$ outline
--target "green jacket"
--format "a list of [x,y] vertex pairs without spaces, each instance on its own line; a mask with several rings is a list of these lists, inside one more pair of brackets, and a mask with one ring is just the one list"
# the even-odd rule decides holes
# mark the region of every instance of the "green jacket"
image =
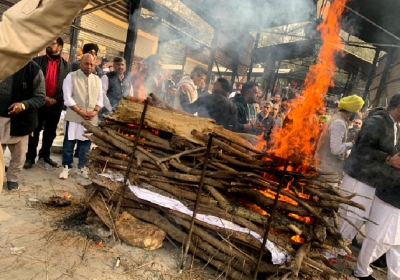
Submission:
[[[234,102],[237,107],[238,111],[238,132],[244,132],[244,124],[249,124],[249,123],[257,120],[257,116],[255,108],[253,104],[247,104],[241,94],[236,94],[234,98]],[[254,131],[247,131],[247,133],[254,134],[258,134]]]

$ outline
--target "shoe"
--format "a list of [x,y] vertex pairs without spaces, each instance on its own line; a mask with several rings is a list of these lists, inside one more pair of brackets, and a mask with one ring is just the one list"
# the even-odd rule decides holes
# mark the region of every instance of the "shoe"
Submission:
[[19,189],[19,185],[18,182],[15,182],[7,181],[7,187],[9,191],[17,191]]
[[362,277],[358,277],[354,275],[354,274],[353,272],[353,276],[357,278],[357,279],[364,280],[377,280],[375,278],[370,275],[368,276]]
[[50,165],[55,168],[59,167],[59,164],[51,159],[52,158],[44,158],[44,160],[43,158],[44,162]]
[[32,168],[33,163],[34,165],[34,160],[30,159],[26,159],[26,160],[23,167],[24,169],[28,169]]
[[385,253],[384,255],[383,255],[379,258],[370,264],[373,266],[379,268],[387,268],[386,255]]
[[82,177],[86,179],[89,179],[89,169],[88,171],[87,167],[83,167],[83,168],[78,169],[78,172],[81,176]]
[[39,158],[39,159],[36,164],[37,164],[37,166],[46,170],[52,170],[53,168],[50,164],[46,163],[44,159],[43,158]]
[[68,179],[69,171],[70,170],[68,166],[66,164],[63,169],[59,176],[60,179]]

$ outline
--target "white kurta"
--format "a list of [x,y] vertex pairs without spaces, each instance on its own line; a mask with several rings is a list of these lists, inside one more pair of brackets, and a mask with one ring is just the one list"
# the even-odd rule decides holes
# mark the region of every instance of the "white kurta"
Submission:
[[[375,196],[375,188],[372,187],[357,180],[346,174],[345,174],[342,180],[343,182],[341,188],[347,191],[342,191],[342,195],[348,195],[351,193],[357,193],[364,196],[372,198],[370,199],[363,197],[357,196],[351,199],[353,201],[357,203],[361,204],[365,206],[365,211],[355,207],[343,204],[340,205],[340,213],[359,227],[361,227],[365,220],[361,217],[369,218],[371,207],[373,199]],[[358,231],[351,225],[346,221],[339,217],[340,227],[340,232],[344,238],[352,240],[356,236]]]
[[[90,140],[83,136],[85,129],[80,123],[73,122],[69,122],[68,131],[68,140],[76,140],[85,141]],[[73,85],[71,77],[71,75],[67,75],[67,76],[64,80],[63,87],[64,105],[68,107],[70,107],[76,105],[76,103],[73,99],[72,95],[73,89]],[[96,105],[103,107],[103,103],[102,84],[100,78],[99,80],[99,91],[97,100]]]

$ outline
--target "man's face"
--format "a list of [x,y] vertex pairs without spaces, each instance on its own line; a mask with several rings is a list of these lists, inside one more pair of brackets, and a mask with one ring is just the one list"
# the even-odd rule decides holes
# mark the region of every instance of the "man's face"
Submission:
[[162,75],[161,74],[161,70],[163,66],[163,64],[161,60],[158,60],[153,63],[148,64],[147,68],[149,75],[156,76]]
[[281,102],[281,98],[280,94],[275,94],[274,99],[274,101],[278,103]]
[[255,86],[254,87],[248,90],[247,93],[248,91],[248,96],[247,103],[249,104],[256,103],[256,98],[258,90],[258,88],[259,87]]
[[353,120],[353,127],[359,129],[361,128],[362,124],[362,120],[360,119],[357,119]]
[[206,75],[199,74],[195,74],[193,78],[193,83],[197,86],[198,86],[202,83],[200,82],[204,82],[206,77]]
[[200,82],[199,88],[202,90],[204,90],[206,85],[204,80]]
[[171,95],[175,95],[177,91],[177,88],[173,87],[172,87],[168,90],[168,94]]
[[82,58],[80,65],[81,69],[84,74],[88,76],[94,71],[95,65],[95,60],[93,56],[89,54],[85,54]]
[[62,47],[63,46],[58,45],[56,41],[53,41],[53,42],[49,44],[46,48],[46,53],[49,55],[59,55],[61,53]]
[[263,109],[263,113],[265,117],[266,116],[271,112],[271,106],[270,104],[266,104]]
[[282,101],[281,106],[285,108],[289,107],[288,106],[288,101],[286,100],[284,101]]
[[278,104],[274,104],[272,108],[272,112],[271,112],[273,117],[276,117],[278,114],[279,110],[279,106]]
[[117,62],[113,63],[113,68],[115,72],[119,75],[121,75],[125,73],[126,69],[126,65],[124,61],[120,62]]

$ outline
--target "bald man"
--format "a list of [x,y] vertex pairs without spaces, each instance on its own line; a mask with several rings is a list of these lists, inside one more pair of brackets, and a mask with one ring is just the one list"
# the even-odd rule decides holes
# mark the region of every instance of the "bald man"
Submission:
[[90,148],[91,142],[83,134],[85,129],[80,123],[86,119],[96,125],[98,121],[98,112],[103,106],[102,84],[100,78],[92,73],[95,67],[95,58],[90,54],[85,54],[82,58],[80,64],[81,69],[74,72],[69,73],[65,79],[63,84],[64,104],[67,108],[65,119],[66,121],[63,147],[62,162],[63,169],[59,177],[61,179],[67,179],[70,171],[72,168],[74,147],[77,142],[80,146],[78,159],[78,173],[84,178],[88,178],[88,171],[86,167],[87,161],[86,155]]

